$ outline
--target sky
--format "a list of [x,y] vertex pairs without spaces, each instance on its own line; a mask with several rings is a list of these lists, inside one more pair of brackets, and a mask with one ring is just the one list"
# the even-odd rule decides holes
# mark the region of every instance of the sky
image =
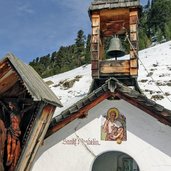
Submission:
[[[8,52],[12,52],[16,56],[18,57],[26,63],[30,62],[37,57],[43,56],[58,50],[60,46],[64,46],[69,45],[74,43],[78,32],[81,28],[84,31],[85,35],[91,33],[91,25],[90,20],[88,14],[88,8],[92,0],[28,0],[0,0],[0,58],[3,58]],[[141,3],[145,4],[147,0],[142,0]]]

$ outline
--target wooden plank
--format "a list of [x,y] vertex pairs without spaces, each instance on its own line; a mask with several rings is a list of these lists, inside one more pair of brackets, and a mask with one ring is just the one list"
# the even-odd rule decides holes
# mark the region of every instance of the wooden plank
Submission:
[[138,63],[137,59],[130,59],[130,68],[138,68]]
[[100,73],[99,77],[104,77],[102,78],[106,77],[108,78],[111,77],[115,77],[122,78],[120,77],[130,76],[130,71],[126,73],[118,73],[120,72],[116,73]]
[[131,25],[130,26],[130,32],[137,32],[137,24],[133,24]]
[[8,73],[10,69],[11,71],[11,67],[10,67],[6,64],[7,65],[2,65],[4,66],[0,68],[0,78],[1,78],[5,75],[7,74],[7,71]]
[[3,67],[8,66],[7,62],[4,62],[4,61],[0,63],[0,69],[5,68]]
[[91,64],[92,70],[98,70],[99,66],[99,64],[98,60],[92,60]]
[[61,129],[68,124],[74,120],[78,118],[79,118],[86,113],[91,109],[104,100],[111,96],[111,93],[107,92],[105,93],[101,96],[96,99],[91,103],[85,106],[77,112],[76,112],[70,116],[69,116],[60,122],[58,123],[54,126],[48,129],[47,133],[45,137],[46,138],[50,136],[56,132]]
[[[44,112],[46,118],[46,116],[47,116],[46,120],[43,123],[41,130],[39,134],[38,140],[37,140],[38,142],[34,148],[34,150],[30,158],[29,163],[27,166],[28,167],[24,170],[26,171],[30,171],[34,163],[33,164],[34,160],[34,159],[40,146],[43,144],[44,138],[48,129],[49,126],[54,112],[56,107],[51,105],[47,105],[43,111],[42,116]],[[45,109],[45,113],[44,111]]]
[[3,76],[0,80],[0,94],[5,92],[6,91],[10,88],[17,82],[18,78],[15,72],[11,70],[9,71],[8,72],[8,73]]
[[94,78],[98,78],[99,76],[99,70],[92,70],[92,77]]
[[133,76],[138,76],[138,69],[136,68],[130,68],[130,75]]
[[133,41],[137,41],[137,33],[136,32],[134,33],[130,33],[130,40]]
[[33,125],[32,129],[28,138],[27,144],[25,145],[23,150],[22,151],[20,159],[16,169],[16,171],[29,171],[32,164],[32,162],[35,156],[37,151],[41,144],[43,140],[49,125],[51,119],[54,112],[55,107],[51,105],[46,105],[40,113],[38,117],[35,121]]
[[[138,47],[138,40],[134,41],[131,41],[132,45],[136,51],[137,51]],[[133,51],[132,47],[130,50],[131,51]],[[139,52],[137,52],[137,53],[138,53]]]
[[104,60],[105,54],[104,47],[103,43],[99,48],[99,60]]
[[99,27],[93,27],[92,29],[92,33],[93,35],[98,34],[99,34]]
[[99,41],[99,35],[92,35],[92,43],[98,43]]
[[112,74],[119,73],[129,73],[130,71],[130,69],[129,68],[119,67],[101,67],[100,69],[100,73],[104,74],[108,74],[106,73],[110,74],[114,73]]
[[129,60],[107,60],[103,61],[100,61],[100,67],[105,67],[114,66],[118,67],[123,66],[128,66],[129,68]]
[[138,16],[134,15],[136,16],[130,16],[130,24],[134,24],[138,23]]
[[94,60],[99,60],[99,52],[98,51],[94,51],[92,52],[91,53],[91,59]]
[[92,18],[92,27],[96,26],[100,26],[100,16],[98,15],[93,15],[91,16]]
[[130,16],[138,16],[138,9],[134,9],[130,11]]
[[104,74],[109,73],[109,74],[112,73],[129,73],[130,67],[130,65],[129,60],[124,60],[120,61],[101,61],[100,64],[100,73]]
[[103,21],[103,18],[110,18],[116,16],[129,16],[129,8],[120,8],[116,9],[105,9],[100,11],[100,17]]
[[98,51],[98,43],[91,43],[91,51]]

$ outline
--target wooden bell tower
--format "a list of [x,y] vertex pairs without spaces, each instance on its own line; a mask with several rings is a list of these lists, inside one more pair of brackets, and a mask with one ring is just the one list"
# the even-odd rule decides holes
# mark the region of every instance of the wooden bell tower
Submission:
[[[138,56],[137,58],[138,52],[138,15],[140,8],[140,4],[139,0],[95,0],[91,4],[89,9],[89,13],[92,24],[91,52],[92,76],[94,80],[97,88],[101,84],[107,79],[111,77],[115,77],[116,78],[128,86],[134,86],[139,92],[139,88],[136,80],[138,75]],[[130,55],[129,59],[123,60],[105,60],[104,39],[106,37],[111,37],[115,35],[120,36],[125,36],[130,45],[129,51]]]

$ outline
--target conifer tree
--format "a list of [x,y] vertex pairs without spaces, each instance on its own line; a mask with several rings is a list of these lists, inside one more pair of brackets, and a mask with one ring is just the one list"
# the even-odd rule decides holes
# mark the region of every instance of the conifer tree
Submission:
[[85,36],[83,30],[79,30],[77,34],[77,37],[75,41],[76,48],[76,52],[75,52],[77,59],[77,63],[80,67],[81,64],[83,64],[83,58],[85,54]]
[[90,60],[91,57],[90,48],[91,39],[91,35],[89,34],[88,34],[86,42],[86,54],[85,61],[86,63],[90,63],[91,58]]

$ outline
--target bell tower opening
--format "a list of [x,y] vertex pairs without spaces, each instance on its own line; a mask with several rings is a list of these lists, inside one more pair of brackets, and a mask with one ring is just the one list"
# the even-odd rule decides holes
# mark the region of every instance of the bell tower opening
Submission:
[[139,171],[139,167],[135,160],[132,157],[125,153],[116,151],[108,151],[110,152],[106,152],[97,157],[94,162],[92,167],[92,171]]
[[[91,4],[89,8],[89,14],[91,21],[92,25],[91,48],[91,66],[93,82],[89,93],[101,86],[108,79],[113,77],[117,79],[125,85],[134,87],[137,91],[141,93],[140,89],[137,82],[138,72],[138,48],[139,50],[138,41],[138,32],[139,14],[141,10],[140,1],[138,0],[94,0]],[[125,50],[123,49],[127,49],[128,57],[125,58]],[[111,60],[107,60],[109,56]]]

